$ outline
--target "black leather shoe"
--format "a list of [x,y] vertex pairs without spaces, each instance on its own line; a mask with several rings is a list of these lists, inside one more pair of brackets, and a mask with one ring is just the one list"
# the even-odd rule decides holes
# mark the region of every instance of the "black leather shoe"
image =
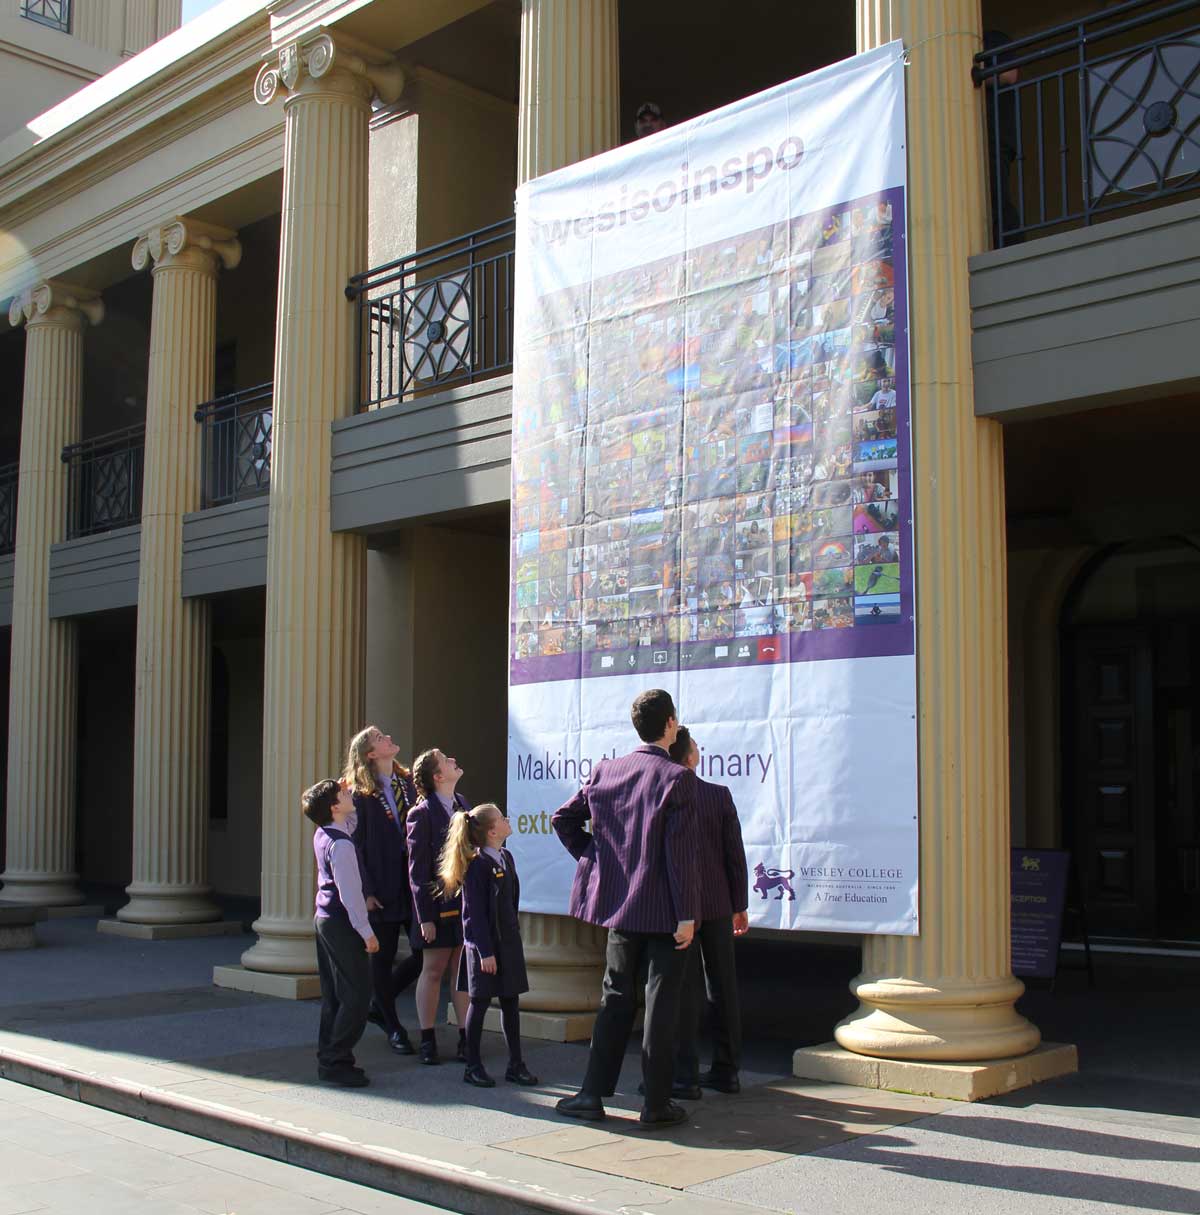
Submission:
[[666,1105],[656,1110],[643,1109],[638,1120],[640,1126],[644,1129],[652,1130],[663,1129],[687,1122],[689,1117],[687,1111],[681,1106],[672,1101],[668,1101]]
[[700,1074],[699,1082],[702,1087],[729,1094],[735,1094],[740,1092],[740,1081],[737,1073],[727,1073],[715,1072],[710,1070]]
[[495,1087],[495,1083],[481,1063],[474,1065],[468,1065],[465,1069],[463,1078],[465,1082],[476,1087],[487,1088]]
[[441,1062],[436,1041],[421,1041],[419,1049],[420,1062],[425,1065],[439,1065]]
[[510,1083],[514,1083],[521,1086],[536,1086],[539,1082],[538,1077],[530,1072],[523,1062],[521,1064],[508,1066],[505,1073],[505,1080]]
[[389,1034],[388,1039],[389,1047],[394,1053],[404,1056],[410,1056],[415,1053],[411,1042],[405,1030],[401,1026],[399,1029]]
[[321,1082],[338,1087],[355,1088],[365,1087],[369,1085],[369,1080],[364,1071],[356,1067],[334,1067],[328,1068],[318,1067],[318,1075]]
[[605,1119],[606,1114],[602,1101],[597,1097],[587,1093],[581,1092],[573,1096],[560,1099],[556,1104],[556,1110],[561,1114],[571,1118],[590,1121],[600,1121]]

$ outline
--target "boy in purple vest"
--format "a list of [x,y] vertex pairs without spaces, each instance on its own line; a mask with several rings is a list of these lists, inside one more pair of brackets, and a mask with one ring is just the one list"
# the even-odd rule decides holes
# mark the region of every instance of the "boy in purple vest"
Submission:
[[335,780],[327,778],[305,791],[301,800],[303,813],[318,827],[312,838],[318,873],[314,923],[322,1005],[318,1039],[318,1076],[323,1082],[344,1087],[363,1087],[369,1083],[366,1074],[355,1065],[353,1050],[366,1027],[371,991],[368,956],[380,948],[369,922],[357,852],[351,837],[356,825],[351,788]]

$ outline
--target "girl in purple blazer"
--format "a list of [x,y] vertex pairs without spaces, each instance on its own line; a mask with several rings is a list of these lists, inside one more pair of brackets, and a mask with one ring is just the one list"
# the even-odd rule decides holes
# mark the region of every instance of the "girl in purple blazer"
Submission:
[[[457,973],[462,946],[461,899],[446,896],[437,886],[437,862],[453,819],[470,806],[455,789],[463,773],[456,760],[435,748],[425,751],[413,762],[413,777],[419,800],[409,813],[407,823],[408,863],[415,929],[410,936],[413,944],[421,947],[422,967],[414,995],[421,1029],[420,1060],[423,1064],[440,1064],[435,1028],[443,976],[451,975],[451,994],[459,1026],[464,1027],[468,1003],[467,996],[454,990],[453,978]],[[460,1028],[457,1058],[465,1063],[465,1031]]]
[[486,1013],[492,998],[499,1001],[504,1035],[510,1056],[504,1079],[526,1087],[539,1083],[523,1062],[520,1038],[518,997],[529,989],[518,918],[519,884],[514,859],[503,843],[512,832],[507,818],[497,806],[488,802],[453,818],[437,867],[441,888],[447,897],[461,895],[465,944],[458,972],[458,989],[471,997],[466,1019],[466,1065],[463,1081],[479,1087],[493,1087],[495,1083],[482,1064],[480,1046]]

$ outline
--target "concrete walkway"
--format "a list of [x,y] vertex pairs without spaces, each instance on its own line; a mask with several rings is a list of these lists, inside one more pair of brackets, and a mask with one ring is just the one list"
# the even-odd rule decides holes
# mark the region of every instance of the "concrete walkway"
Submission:
[[[454,1064],[429,1069],[389,1054],[379,1032],[370,1029],[359,1056],[374,1080],[370,1089],[344,1093],[315,1085],[312,1045],[318,1008],[212,988],[211,965],[235,960],[246,941],[236,938],[146,943],[97,936],[91,921],[52,921],[37,928],[45,948],[0,959],[0,1074],[133,1117],[457,1211],[653,1212],[686,1209],[689,1215],[747,1215],[747,1209],[863,1215],[971,1210],[972,1215],[1146,1211],[1200,1213],[1200,1087],[1194,1042],[1177,1033],[1173,1076],[1162,1037],[1182,1014],[1179,1000],[1150,1000],[1154,982],[1093,993],[1072,989],[1052,998],[1112,1018],[1125,1002],[1137,1006],[1138,1036],[1114,1020],[1104,1037],[1146,1043],[1143,1060],[1129,1059],[1125,1073],[1089,1069],[1089,1043],[1081,1042],[1082,1075],[972,1107],[847,1087],[796,1082],[785,1075],[787,1050],[805,1040],[778,1041],[752,1019],[751,1063],[740,1097],[705,1095],[687,1126],[651,1137],[636,1129],[636,1062],[631,1059],[609,1121],[599,1126],[568,1124],[552,1113],[555,1099],[573,1088],[583,1068],[582,1047],[528,1042],[527,1061],[544,1083],[536,1090],[468,1088]],[[501,1073],[503,1043],[488,1034],[484,1052]],[[1164,988],[1177,992],[1196,981],[1167,974]]]

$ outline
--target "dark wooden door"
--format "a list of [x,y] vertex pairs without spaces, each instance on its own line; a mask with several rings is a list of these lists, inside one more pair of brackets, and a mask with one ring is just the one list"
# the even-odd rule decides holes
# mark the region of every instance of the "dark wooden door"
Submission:
[[1074,850],[1092,934],[1126,937],[1153,937],[1156,932],[1153,694],[1152,652],[1146,633],[1132,626],[1078,631],[1074,644],[1075,673],[1073,710],[1075,742],[1070,785],[1073,796]]

